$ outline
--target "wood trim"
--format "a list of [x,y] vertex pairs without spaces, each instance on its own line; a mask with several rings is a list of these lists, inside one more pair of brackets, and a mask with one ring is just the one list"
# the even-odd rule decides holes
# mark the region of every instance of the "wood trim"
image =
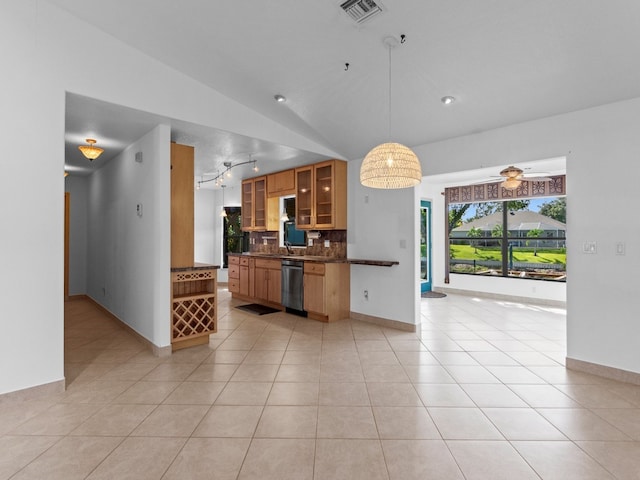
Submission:
[[568,357],[566,357],[566,365],[567,369],[578,371],[617,381],[636,385],[640,385],[640,373],[625,370],[589,362]]

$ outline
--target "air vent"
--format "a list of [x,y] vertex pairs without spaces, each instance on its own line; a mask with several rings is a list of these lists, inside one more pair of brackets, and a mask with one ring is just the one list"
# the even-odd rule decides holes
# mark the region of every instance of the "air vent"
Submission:
[[360,24],[370,19],[376,15],[383,12],[381,4],[372,0],[348,0],[339,5],[348,16],[358,24]]

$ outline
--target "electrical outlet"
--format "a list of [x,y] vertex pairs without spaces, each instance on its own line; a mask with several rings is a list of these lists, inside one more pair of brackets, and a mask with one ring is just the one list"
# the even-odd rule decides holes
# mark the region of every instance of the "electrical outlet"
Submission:
[[330,241],[328,240],[324,240],[324,247],[326,248],[330,248]]
[[263,245],[268,245],[268,241],[265,237],[265,239],[263,239]]
[[625,255],[626,253],[626,247],[624,242],[617,242],[616,245],[616,255]]
[[367,300],[369,299],[369,295],[368,290],[364,290],[363,294],[366,301]]

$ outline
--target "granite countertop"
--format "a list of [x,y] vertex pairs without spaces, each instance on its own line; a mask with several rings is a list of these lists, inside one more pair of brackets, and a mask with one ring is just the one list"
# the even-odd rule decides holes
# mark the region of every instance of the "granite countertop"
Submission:
[[344,263],[361,265],[380,266],[384,266],[389,267],[400,263],[397,261],[364,259],[341,258],[320,256],[304,255],[271,254],[267,253],[252,253],[246,252],[241,254],[237,253],[230,253],[227,255],[244,256],[250,256],[256,258],[290,259],[301,260],[301,261],[321,263]]
[[184,267],[173,267],[169,270],[172,272],[179,272],[199,270],[203,270],[220,269],[220,265],[213,265],[201,263],[194,263],[194,266]]

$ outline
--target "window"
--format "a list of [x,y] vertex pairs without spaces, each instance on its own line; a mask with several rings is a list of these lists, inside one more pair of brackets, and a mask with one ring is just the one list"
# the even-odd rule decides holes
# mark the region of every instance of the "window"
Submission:
[[241,253],[248,250],[249,237],[241,228],[241,207],[225,207],[226,217],[223,217],[223,268],[228,268],[228,253]]
[[449,271],[453,273],[472,274],[559,281],[566,281],[566,197],[545,197],[541,198],[489,202],[449,204],[449,221],[448,241],[449,247]]
[[291,197],[282,197],[283,211],[287,213],[288,220],[283,220],[282,230],[283,229],[281,237],[284,241],[288,241],[293,246],[297,246],[302,247],[306,246],[306,238],[305,231],[296,229],[296,222],[295,215],[296,211],[295,204],[296,199],[294,195]]

